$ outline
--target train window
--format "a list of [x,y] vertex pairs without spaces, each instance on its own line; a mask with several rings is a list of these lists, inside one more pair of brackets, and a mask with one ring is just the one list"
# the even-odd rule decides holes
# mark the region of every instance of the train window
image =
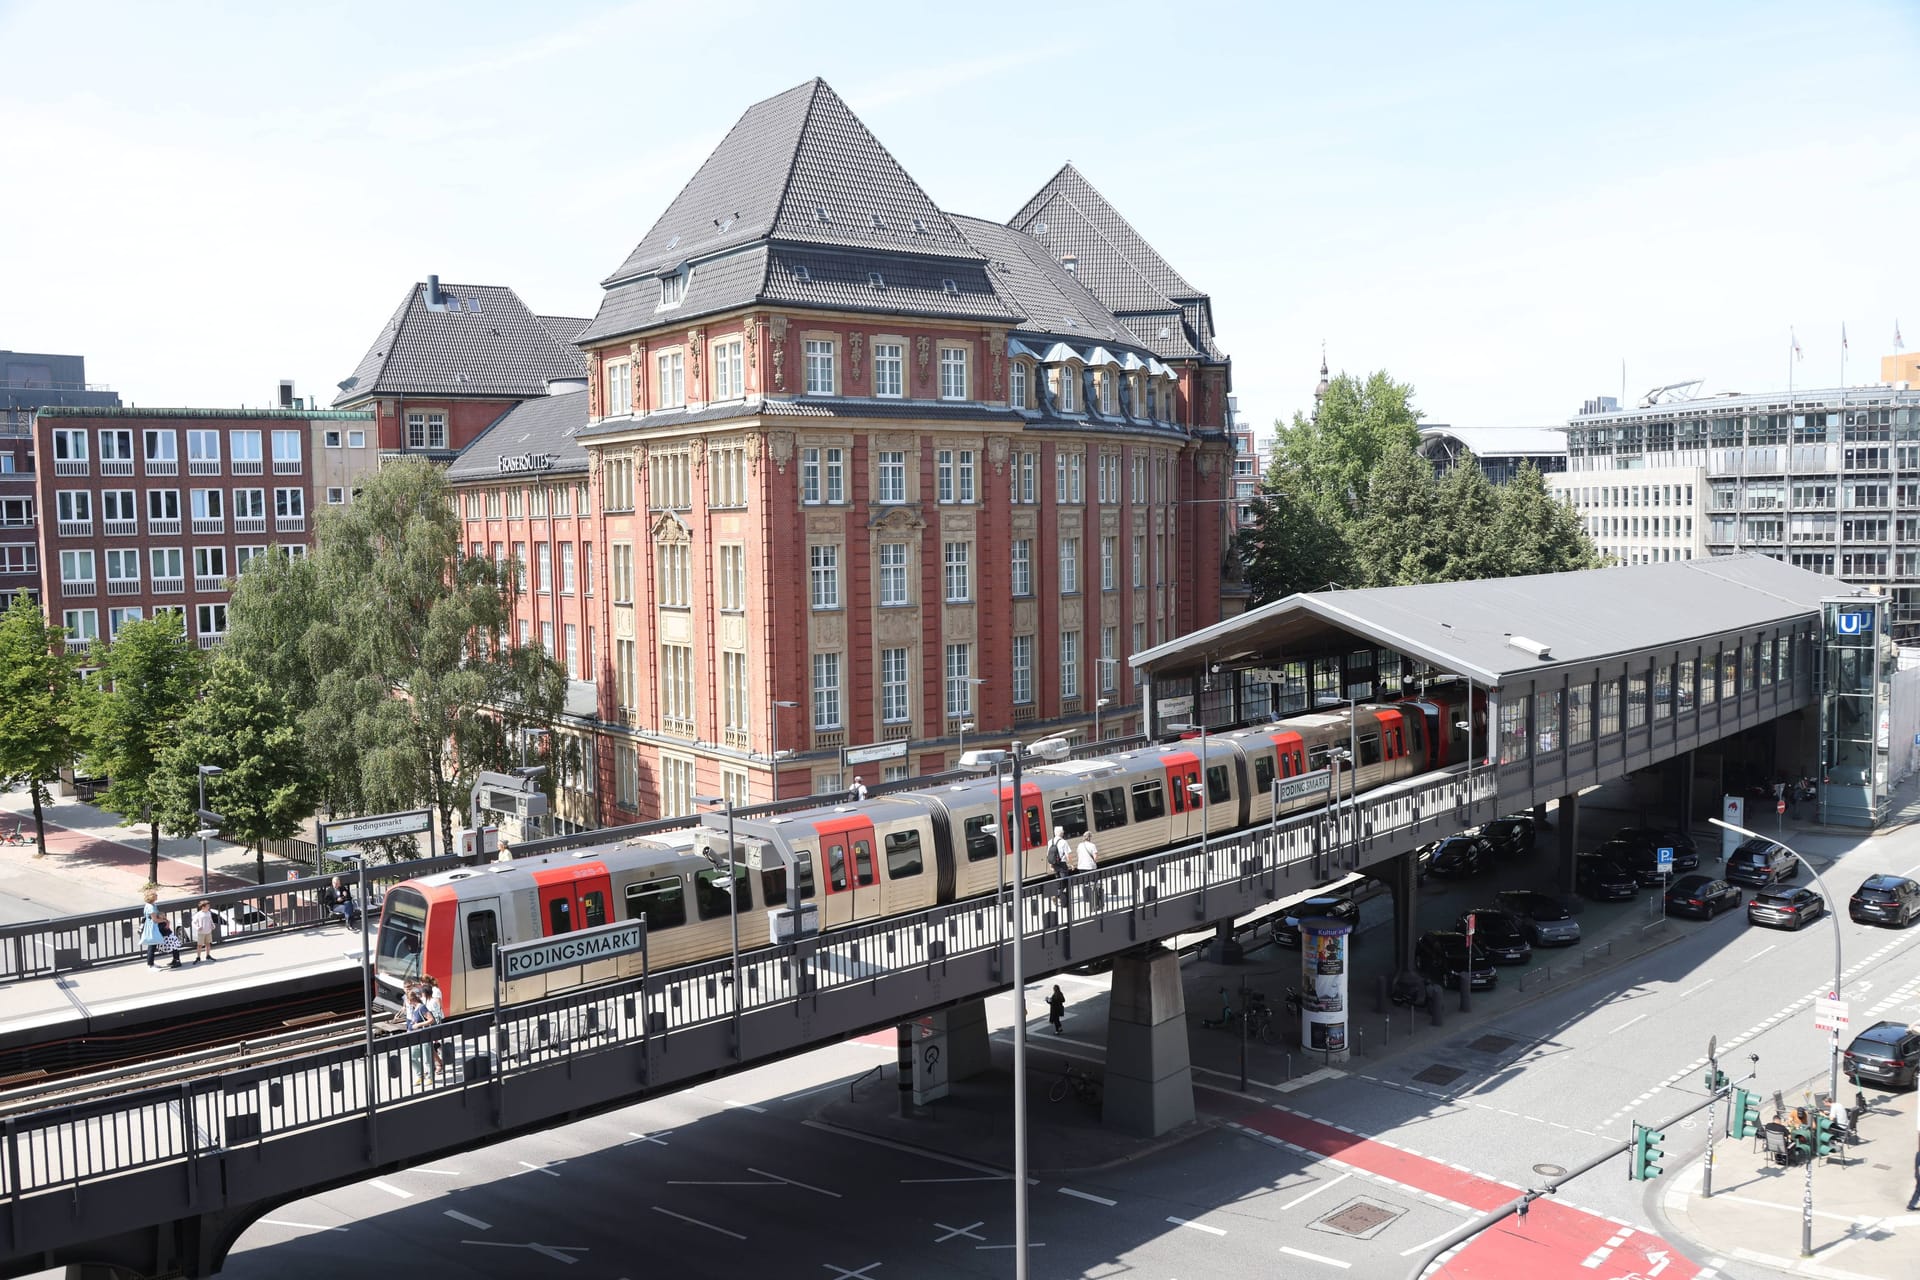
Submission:
[[838,842],[822,845],[826,863],[828,889],[829,893],[845,891],[848,887],[844,846]]
[[858,885],[863,887],[872,885],[877,881],[871,842],[863,839],[854,842],[855,867]]
[[1171,803],[1171,808],[1174,813],[1183,813],[1187,807],[1186,802],[1185,777],[1177,773],[1172,776],[1171,783],[1172,788]]
[[582,914],[584,922],[583,927],[590,928],[602,926],[607,923],[605,895],[602,891],[596,890],[581,895]]
[[1042,829],[1039,806],[1030,805],[1025,808],[1027,830],[1025,844],[1029,848],[1037,848],[1044,844],[1047,838]]
[[890,880],[919,876],[923,870],[923,854],[919,832],[915,830],[888,833],[885,840],[888,873]]
[[1309,761],[1311,769],[1316,770],[1324,769],[1330,767],[1332,747],[1324,744],[1312,747],[1309,752]]
[[1229,781],[1229,766],[1224,764],[1208,766],[1207,773],[1208,800],[1210,804],[1226,804],[1232,799]]
[[696,872],[694,878],[699,917],[704,920],[726,917],[730,903],[736,912],[751,909],[750,890],[747,869],[737,865],[732,870],[735,893],[728,893],[728,868],[714,868]]
[[1404,722],[1411,742],[1415,752],[1424,753],[1423,735],[1424,731],[1424,722],[1421,717],[1414,715],[1406,718]]
[[1114,787],[1094,792],[1091,797],[1094,829],[1102,832],[1124,826],[1127,822],[1127,814],[1124,788]]
[[1381,741],[1378,732],[1359,736],[1357,742],[1359,753],[1359,764],[1363,767],[1381,763]]
[[548,902],[549,920],[548,934],[552,936],[571,931],[573,927],[571,905],[570,901],[563,897],[557,897]]
[[1087,832],[1086,802],[1083,797],[1069,796],[1052,802],[1050,808],[1053,825],[1062,829],[1066,836],[1077,838]]
[[476,911],[468,915],[466,922],[470,969],[491,969],[498,936],[497,920],[494,911]]
[[629,884],[624,891],[628,919],[645,919],[649,933],[684,924],[687,920],[683,881],[677,876]]
[[[761,871],[762,901],[768,905],[783,904],[788,901],[787,869],[783,867],[772,867]],[[814,896],[811,851],[798,847],[794,852],[798,896],[800,900],[811,900]]]
[[965,841],[968,859],[972,861],[991,860],[997,855],[998,845],[996,834],[987,828],[994,826],[992,817],[987,815],[967,819],[964,824]]
[[1162,784],[1157,780],[1148,782],[1136,783],[1132,788],[1133,815],[1134,821],[1138,822],[1161,818],[1165,815],[1165,808]]
[[1259,756],[1254,761],[1254,790],[1265,793],[1270,790],[1276,775],[1273,760],[1266,756]]

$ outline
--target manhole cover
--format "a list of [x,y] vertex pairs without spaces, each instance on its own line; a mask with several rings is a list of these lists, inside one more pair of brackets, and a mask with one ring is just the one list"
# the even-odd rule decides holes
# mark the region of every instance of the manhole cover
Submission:
[[1358,1239],[1369,1239],[1405,1212],[1403,1210],[1366,1198],[1358,1198],[1314,1222],[1313,1227],[1338,1232]]
[[1565,1175],[1567,1171],[1564,1167],[1549,1163],[1542,1163],[1531,1166],[1534,1173],[1547,1177],[1559,1177]]
[[1411,1077],[1416,1081],[1429,1084],[1442,1085],[1453,1083],[1467,1074],[1465,1070],[1434,1064]]
[[1470,1043],[1468,1047],[1473,1051],[1485,1053],[1499,1053],[1513,1047],[1519,1042],[1515,1039],[1496,1035],[1485,1035]]

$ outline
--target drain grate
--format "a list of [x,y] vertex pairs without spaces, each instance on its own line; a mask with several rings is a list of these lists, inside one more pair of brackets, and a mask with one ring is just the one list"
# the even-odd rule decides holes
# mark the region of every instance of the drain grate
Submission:
[[1465,1070],[1441,1065],[1433,1065],[1414,1075],[1412,1079],[1418,1082],[1439,1085],[1451,1084],[1468,1074]]
[[1500,1053],[1515,1046],[1519,1041],[1512,1038],[1496,1035],[1485,1035],[1471,1042],[1468,1047],[1473,1051],[1485,1053]]
[[1315,1228],[1337,1232],[1359,1239],[1370,1239],[1403,1214],[1405,1210],[1363,1197],[1354,1200],[1310,1224]]

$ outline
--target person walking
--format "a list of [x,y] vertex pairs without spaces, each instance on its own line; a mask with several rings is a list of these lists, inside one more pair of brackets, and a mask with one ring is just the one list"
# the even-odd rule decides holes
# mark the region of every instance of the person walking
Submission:
[[1061,987],[1056,983],[1047,999],[1048,1015],[1053,1032],[1057,1035],[1063,1034],[1063,1025],[1065,998]]
[[[429,1025],[438,1025],[445,1020],[442,996],[435,980],[431,975],[423,975],[421,979],[421,997],[429,1018]],[[436,1040],[431,1047],[432,1067],[437,1075],[445,1066],[442,1042]]]
[[196,965],[204,959],[211,962],[213,958],[211,954],[214,934],[214,918],[209,901],[203,899],[194,911],[191,921],[193,937],[196,945]]
[[149,886],[143,893],[143,921],[140,943],[146,949],[146,966],[154,969],[157,952],[164,943],[165,936],[160,927],[160,919],[156,908],[157,890]]
[[[431,1015],[423,1003],[419,991],[409,987],[405,995],[405,1030],[409,1033],[421,1031],[429,1024]],[[417,1038],[410,1046],[409,1055],[413,1069],[413,1081],[416,1086],[425,1085],[425,1047]]]
[[868,789],[861,777],[857,774],[853,779],[847,797],[849,803],[862,803],[868,798]]
[[1062,826],[1054,826],[1047,856],[1047,864],[1061,883],[1069,879],[1072,872],[1071,847]]
[[1074,870],[1075,874],[1089,875],[1089,882],[1085,889],[1085,893],[1092,906],[1093,910],[1098,911],[1103,904],[1099,885],[1091,881],[1091,874],[1097,870],[1097,847],[1089,833],[1084,833],[1081,840],[1075,851],[1074,862]]

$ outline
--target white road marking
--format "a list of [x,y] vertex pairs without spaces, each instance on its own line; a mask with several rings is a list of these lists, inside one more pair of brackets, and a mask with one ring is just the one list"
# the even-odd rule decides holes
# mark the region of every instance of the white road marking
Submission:
[[766,1114],[766,1108],[733,1100],[726,1100],[723,1105],[731,1109],[743,1109],[758,1114]]
[[1217,1236],[1225,1237],[1226,1231],[1200,1223],[1173,1216],[1167,1216],[1165,1221],[1176,1225],[1199,1230]]
[[416,1167],[410,1172],[446,1176],[463,1176],[460,1170],[420,1167]]
[[1348,1269],[1352,1265],[1348,1262],[1282,1245],[1279,1252],[1295,1257],[1332,1266],[1341,1269]]
[[1692,995],[1704,989],[1715,980],[1711,978],[1681,993],[1675,998],[1683,1000]]
[[261,1218],[260,1222],[267,1225],[313,1231],[347,1232],[349,1228],[342,1226],[326,1226],[266,1218]]
[[851,1270],[831,1264],[822,1264],[824,1269],[837,1273],[838,1280],[872,1280],[868,1273],[882,1264],[876,1261]]
[[587,1252],[587,1247],[575,1246],[549,1246],[537,1242],[519,1243],[495,1241],[463,1240],[461,1243],[487,1247],[524,1248],[564,1263],[573,1264],[580,1260],[570,1254]]
[[744,1235],[673,1211],[659,1206],[652,1206],[653,1211],[699,1227],[743,1241],[748,1238]]
[[394,1196],[403,1199],[413,1198],[413,1193],[398,1187],[383,1180],[375,1179],[369,1181],[368,1185]]
[[475,1229],[484,1231],[491,1229],[490,1224],[455,1210],[443,1210],[444,1215]]
[[817,1120],[810,1119],[801,1122],[802,1126],[838,1136],[879,1146],[921,1158],[971,1170],[977,1173],[993,1175],[995,1179],[1005,1179],[1011,1175],[990,1166],[956,1157],[944,1155],[871,1135],[856,1132]]
[[1065,1186],[1058,1188],[1059,1193],[1112,1208],[1117,1204],[1115,1200],[1084,1192]]
[[524,1161],[518,1161],[525,1171],[539,1172],[558,1179],[561,1175],[549,1166],[539,1165]]
[[1403,1251],[1399,1256],[1408,1257],[1431,1248],[1450,1236],[1456,1228],[1450,1228],[1427,1241],[1423,1242]]
[[1754,954],[1748,958],[1749,960],[1756,959],[1764,955],[1777,948],[1779,944],[1775,943],[1767,946]]
[[631,1146],[640,1143],[650,1143],[664,1146],[669,1144],[664,1141],[664,1137],[674,1132],[673,1130],[664,1130],[654,1134],[642,1134],[629,1131],[632,1141],[622,1144],[624,1146]]
[[1323,1183],[1304,1193],[1280,1207],[1282,1211],[1290,1210],[1311,1197],[1336,1185],[1353,1175],[1350,1173],[1343,1173],[1338,1177]]
[[1647,1013],[1641,1013],[1621,1024],[1615,1028],[1611,1034],[1617,1034],[1622,1031],[1647,1017]]
[[796,1187],[834,1198],[843,1198],[841,1194],[749,1166],[749,1172],[755,1173],[780,1183]]
[[974,1229],[983,1226],[985,1222],[976,1222],[966,1227],[958,1228],[951,1227],[946,1224],[936,1222],[934,1226],[947,1233],[936,1238],[935,1244],[943,1243],[947,1240],[957,1237],[964,1237],[976,1240],[984,1241],[984,1237],[977,1234]]

